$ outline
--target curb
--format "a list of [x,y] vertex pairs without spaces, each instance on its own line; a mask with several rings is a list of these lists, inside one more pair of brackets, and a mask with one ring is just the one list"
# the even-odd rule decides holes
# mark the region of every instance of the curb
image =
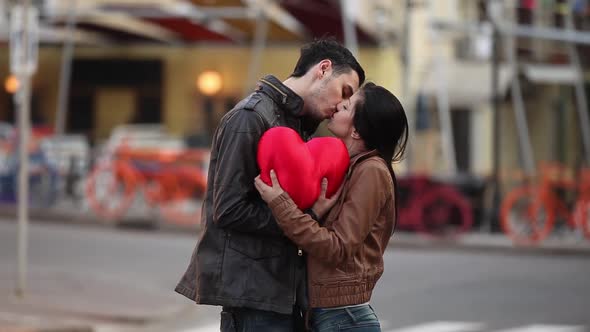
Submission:
[[[590,245],[576,245],[555,243],[551,244],[542,244],[538,246],[520,246],[514,245],[506,238],[499,234],[489,236],[476,233],[467,234],[455,239],[437,239],[414,233],[408,233],[396,232],[390,240],[388,251],[394,248],[405,249],[428,250],[434,249],[443,251],[464,252],[494,253],[501,254],[534,255],[577,256],[590,256]],[[29,213],[31,218],[37,223],[47,222],[82,225],[90,227],[118,227],[122,228],[160,231],[172,233],[192,234],[200,228],[197,226],[180,226],[161,223],[148,219],[126,219],[115,222],[105,222],[96,217],[89,214],[81,215],[74,215],[49,209],[31,209]],[[16,219],[16,209],[12,206],[0,205],[0,217]]]
[[[90,227],[104,227],[111,228],[134,229],[163,231],[177,233],[184,233],[196,231],[201,227],[197,226],[182,226],[166,223],[156,217],[128,217],[112,221],[105,221],[89,213],[79,214],[68,213],[64,211],[56,211],[53,209],[29,209],[29,220],[36,223],[41,223],[45,222],[67,224],[80,225]],[[17,210],[14,206],[0,205],[0,218],[17,220]]]
[[483,241],[476,243],[466,235],[464,237],[454,240],[428,239],[418,235],[399,235],[394,234],[388,246],[389,250],[397,248],[404,249],[427,250],[437,250],[453,252],[461,252],[484,253],[505,254],[535,256],[549,255],[562,256],[590,256],[590,246],[586,245],[555,245],[523,246],[517,246],[508,241],[498,241],[501,243],[486,243]]
[[92,332],[95,330],[90,326],[59,326],[37,327],[29,327],[6,325],[8,326],[0,326],[0,332]]

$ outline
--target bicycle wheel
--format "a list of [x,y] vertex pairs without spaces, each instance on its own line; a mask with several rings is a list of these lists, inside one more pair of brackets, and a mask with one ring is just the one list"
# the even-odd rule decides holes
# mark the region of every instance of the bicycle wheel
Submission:
[[583,199],[576,202],[574,213],[574,220],[576,227],[580,229],[586,239],[590,240],[590,200]]
[[454,189],[446,187],[439,187],[428,191],[421,199],[421,206],[418,221],[418,230],[423,233],[433,236],[440,237],[454,237],[470,230],[473,224],[473,213],[469,201]]
[[111,221],[116,220],[123,216],[132,203],[135,196],[136,179],[132,170],[121,165],[109,164],[98,165],[91,173],[87,180],[86,187],[86,196],[90,207],[98,217]]
[[552,230],[555,218],[554,211],[548,208],[544,201],[539,196],[539,188],[527,186],[517,188],[509,192],[502,202],[501,207],[501,227],[503,231],[514,243],[521,244],[535,244],[543,240],[549,235]]

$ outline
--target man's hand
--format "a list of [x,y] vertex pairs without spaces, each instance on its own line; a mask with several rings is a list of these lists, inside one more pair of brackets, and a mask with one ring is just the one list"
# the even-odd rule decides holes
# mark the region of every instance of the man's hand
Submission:
[[338,190],[331,198],[327,198],[326,195],[328,184],[327,178],[323,178],[321,185],[321,192],[319,197],[314,204],[312,208],[313,212],[316,214],[319,219],[323,218],[323,217],[336,203],[341,194],[344,185],[342,184]]
[[284,191],[279,182],[274,171],[275,170],[271,170],[270,175],[272,186],[269,186],[261,180],[259,174],[255,179],[255,186],[262,198],[266,203],[269,203],[276,198],[281,195]]

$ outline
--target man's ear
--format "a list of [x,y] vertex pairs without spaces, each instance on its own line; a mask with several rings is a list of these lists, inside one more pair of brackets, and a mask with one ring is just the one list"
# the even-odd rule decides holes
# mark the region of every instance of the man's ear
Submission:
[[324,59],[318,63],[318,69],[319,69],[318,73],[319,75],[318,76],[320,79],[326,77],[324,76],[329,75],[332,69],[332,64],[331,60],[327,59]]

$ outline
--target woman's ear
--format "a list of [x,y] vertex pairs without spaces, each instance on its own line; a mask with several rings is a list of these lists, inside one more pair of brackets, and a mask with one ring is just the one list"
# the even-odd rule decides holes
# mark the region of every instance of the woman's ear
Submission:
[[353,129],[351,135],[352,138],[355,139],[359,140],[362,139],[360,135],[357,130],[353,127]]

